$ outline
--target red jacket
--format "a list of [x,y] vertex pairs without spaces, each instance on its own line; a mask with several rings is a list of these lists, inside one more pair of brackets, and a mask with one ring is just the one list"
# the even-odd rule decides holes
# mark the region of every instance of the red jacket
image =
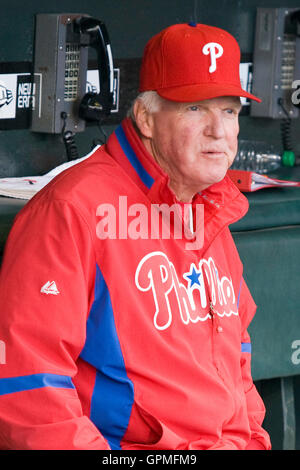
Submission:
[[30,201],[18,215],[7,242],[1,273],[1,308],[0,339],[5,345],[5,364],[0,364],[0,448],[5,449],[221,449],[270,448],[269,436],[261,427],[265,412],[263,403],[252,382],[250,370],[251,346],[247,328],[257,308],[243,280],[242,266],[228,226],[246,213],[248,207],[246,199],[228,178],[197,195],[193,204],[204,208],[204,235],[202,247],[187,250],[187,237],[145,235],[151,224],[142,217],[142,211],[163,203],[171,205],[177,202],[168,185],[168,179],[144,148],[129,120],[125,120],[103,147],[96,149],[90,157],[59,175]]

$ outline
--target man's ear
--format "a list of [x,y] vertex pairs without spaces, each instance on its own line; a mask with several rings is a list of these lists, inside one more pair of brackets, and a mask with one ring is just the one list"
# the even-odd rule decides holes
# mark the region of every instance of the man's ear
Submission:
[[141,100],[137,99],[134,104],[133,108],[133,112],[135,117],[135,121],[138,128],[142,136],[146,138],[152,138],[152,127],[153,119],[151,113],[147,110],[145,106]]

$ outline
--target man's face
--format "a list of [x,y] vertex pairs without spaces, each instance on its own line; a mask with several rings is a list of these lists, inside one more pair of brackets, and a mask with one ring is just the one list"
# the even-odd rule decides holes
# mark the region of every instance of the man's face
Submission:
[[176,103],[164,100],[162,108],[159,112],[151,114],[149,122],[150,133],[146,147],[150,150],[157,162],[170,177],[170,186],[180,200],[187,201],[192,199],[193,195],[211,185],[222,180],[233,161],[237,151],[237,138],[239,130],[238,116],[241,108],[240,99],[236,97],[219,97],[193,103]]

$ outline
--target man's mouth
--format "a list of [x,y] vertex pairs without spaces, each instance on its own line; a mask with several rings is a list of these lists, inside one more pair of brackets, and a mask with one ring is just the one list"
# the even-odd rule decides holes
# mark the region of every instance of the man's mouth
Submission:
[[205,150],[207,151],[202,151],[202,153],[205,157],[206,156],[214,158],[220,158],[225,156],[225,152],[224,151],[214,150]]

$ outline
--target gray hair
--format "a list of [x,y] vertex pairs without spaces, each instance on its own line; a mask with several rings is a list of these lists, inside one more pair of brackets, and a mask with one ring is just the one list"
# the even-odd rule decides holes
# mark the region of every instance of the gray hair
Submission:
[[157,112],[161,109],[164,99],[159,96],[156,91],[146,91],[137,95],[130,108],[127,113],[127,116],[131,118],[133,122],[135,122],[135,118],[133,110],[135,102],[139,100],[143,103],[148,112],[151,113]]

